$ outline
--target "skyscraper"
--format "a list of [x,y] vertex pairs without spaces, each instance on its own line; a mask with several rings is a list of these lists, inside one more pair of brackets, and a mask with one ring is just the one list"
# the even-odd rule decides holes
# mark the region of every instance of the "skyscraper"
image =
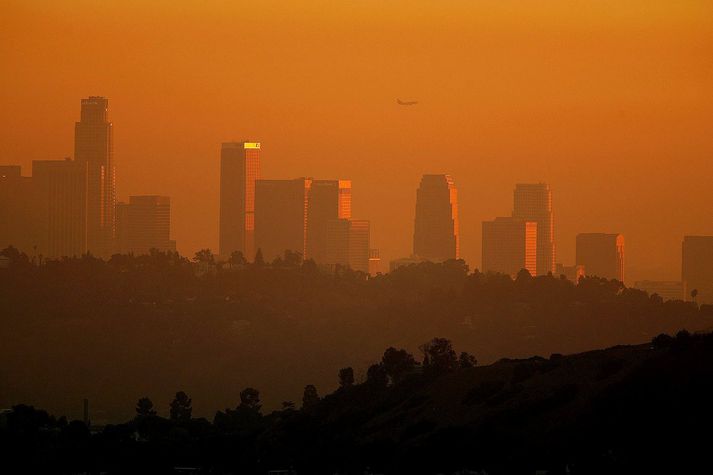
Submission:
[[34,252],[34,247],[38,245],[37,221],[38,207],[32,177],[21,176],[21,167],[9,165],[0,167],[0,250],[11,245],[31,256]]
[[576,264],[584,267],[585,274],[589,276],[595,276],[608,279],[614,279],[624,282],[624,236],[620,234],[590,233],[583,233],[576,236]]
[[555,272],[555,257],[554,224],[552,201],[552,195],[549,185],[542,183],[536,184],[517,184],[514,193],[514,206],[513,217],[526,221],[533,221],[537,223],[537,275],[544,275]]
[[454,182],[450,175],[423,175],[417,192],[413,251],[416,256],[436,262],[459,258],[459,230],[457,192]]
[[539,236],[537,232],[538,224],[533,221],[526,221],[510,217],[499,217],[492,221],[486,221],[482,223],[482,272],[495,272],[507,274],[514,278],[522,269],[528,270],[531,275],[535,275],[537,258],[537,240]]
[[260,143],[244,141],[223,143],[221,149],[219,248],[220,256],[229,257],[234,251],[239,251],[248,259],[253,259],[255,252],[255,183],[260,177]]
[[692,299],[691,292],[697,290],[696,302],[700,303],[713,304],[713,236],[684,236],[682,247],[682,272],[683,292],[684,300]]
[[325,252],[325,263],[332,267],[338,265],[351,268],[353,270],[369,274],[370,252],[370,222],[366,220],[337,219],[329,221],[327,228],[327,240]]
[[38,253],[45,257],[54,258],[80,256],[87,252],[88,232],[88,163],[69,160],[41,160],[32,162],[32,178],[36,191],[40,211],[38,217],[40,236],[38,240]]
[[309,192],[307,219],[307,242],[306,257],[314,260],[318,263],[326,263],[326,252],[328,236],[328,227],[330,222],[339,219],[351,219],[351,180],[313,180]]
[[132,253],[137,255],[148,254],[151,249],[162,251],[170,251],[175,250],[170,237],[170,197],[164,196],[144,195],[146,196],[130,196],[129,203],[118,203],[117,208],[117,239],[121,253]]
[[261,250],[264,259],[268,262],[283,255],[286,250],[298,252],[304,257],[306,244],[307,208],[311,179],[307,178],[299,178],[291,180],[256,180],[255,185],[255,248]]
[[114,246],[116,192],[115,185],[115,169],[113,153],[113,134],[112,123],[108,121],[108,98],[92,96],[81,100],[81,120],[75,124],[75,160],[79,163],[85,163],[88,171],[87,190],[87,249],[95,255],[107,257],[113,252]]

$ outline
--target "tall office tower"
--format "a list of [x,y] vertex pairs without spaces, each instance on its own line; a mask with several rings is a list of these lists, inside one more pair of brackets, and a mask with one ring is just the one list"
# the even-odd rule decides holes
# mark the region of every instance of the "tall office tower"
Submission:
[[286,250],[298,252],[304,257],[306,244],[307,208],[311,179],[307,178],[300,178],[291,180],[256,180],[255,185],[255,248],[261,250],[264,259],[268,262],[282,256]]
[[219,242],[219,254],[226,258],[236,251],[243,253],[244,257],[250,260],[254,257],[256,249],[254,245],[255,235],[255,183],[260,177],[260,143],[247,141],[223,143],[221,148]]
[[75,161],[87,164],[88,175],[87,198],[87,250],[97,256],[108,257],[114,248],[116,189],[113,150],[113,131],[112,124],[108,119],[108,98],[93,96],[81,101],[81,120],[75,124]]
[[539,236],[537,231],[538,225],[535,221],[529,221],[508,217],[499,217],[492,221],[486,221],[482,223],[482,272],[495,272],[507,274],[514,278],[522,269],[526,269],[531,275],[535,275],[537,267],[537,240]]
[[21,175],[21,166],[0,166],[0,250],[12,245],[19,250],[31,256],[35,254],[35,248],[38,244],[37,215],[39,211],[33,185],[32,178]]
[[132,253],[136,255],[148,254],[151,249],[162,251],[174,251],[170,235],[170,198],[166,196],[143,195],[145,196],[130,196],[129,203],[118,203],[117,208],[117,239],[122,253]]
[[454,182],[450,175],[423,175],[417,192],[413,249],[416,256],[435,262],[459,258],[459,230],[457,192]]
[[327,233],[329,223],[335,219],[351,219],[351,180],[313,180],[310,189],[308,202],[307,221],[307,240],[306,257],[318,263],[326,263]]
[[71,257],[80,256],[88,251],[88,206],[89,176],[87,163],[74,160],[41,160],[32,162],[32,174],[40,211],[39,218],[41,235],[39,239],[38,253],[49,258]]
[[536,222],[538,231],[537,242],[537,275],[544,275],[555,272],[555,257],[554,224],[552,201],[552,195],[549,185],[542,183],[536,184],[517,184],[514,193],[514,205],[513,218]]
[[331,266],[340,265],[359,272],[369,273],[370,253],[369,247],[370,239],[370,222],[366,220],[338,219],[330,221],[327,225],[327,239],[325,251],[325,263]]
[[696,302],[700,303],[713,304],[713,236],[684,236],[682,247],[682,271],[683,295],[685,300],[692,299],[691,292],[697,290]]
[[624,282],[624,236],[620,234],[590,233],[583,233],[576,236],[576,264],[584,266],[585,274],[591,276],[595,276],[608,279],[614,279]]

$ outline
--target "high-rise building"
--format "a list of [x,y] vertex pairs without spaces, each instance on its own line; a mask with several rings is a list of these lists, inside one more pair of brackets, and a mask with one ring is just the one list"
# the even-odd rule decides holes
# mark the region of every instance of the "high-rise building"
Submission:
[[170,197],[164,196],[144,195],[146,196],[130,196],[129,203],[118,203],[117,208],[117,238],[120,253],[132,253],[136,255],[147,254],[152,248],[163,252],[176,250],[170,238]]
[[699,303],[713,304],[713,236],[684,236],[682,247],[682,271],[683,293],[684,299],[688,300],[693,298],[691,294],[695,290],[697,294],[695,300]]
[[326,258],[328,234],[328,227],[330,222],[339,219],[351,219],[351,180],[313,180],[309,193],[307,217],[307,240],[306,257],[320,264],[327,263]]
[[253,259],[255,252],[255,183],[260,177],[260,143],[247,141],[223,143],[221,149],[219,248],[220,255],[227,258],[235,251],[239,251],[248,259]]
[[92,253],[99,256],[108,257],[114,249],[116,190],[113,150],[113,131],[112,124],[108,119],[108,98],[94,96],[81,100],[81,120],[75,124],[75,161],[86,164],[88,172],[87,189],[87,249]]
[[438,262],[446,260],[459,258],[459,230],[457,192],[454,182],[450,175],[423,175],[417,192],[413,249],[416,256],[429,260]]
[[538,224],[534,221],[529,221],[508,217],[499,217],[492,221],[486,221],[482,223],[482,272],[495,272],[507,274],[514,278],[522,269],[526,269],[533,276],[536,272],[537,254]]
[[370,224],[368,220],[338,219],[327,222],[327,240],[325,252],[325,263],[332,267],[338,265],[351,268],[352,270],[369,273],[370,252],[369,248],[370,236]]
[[624,236],[620,234],[592,233],[583,233],[576,236],[576,264],[584,266],[586,275],[618,280],[624,282]]
[[21,175],[21,166],[0,166],[0,250],[10,245],[31,256],[35,254],[35,249],[38,244],[37,215],[39,211],[32,178]]
[[537,275],[544,275],[555,272],[555,257],[554,224],[552,201],[552,195],[549,185],[542,183],[535,184],[517,184],[514,193],[514,208],[512,216],[517,219],[536,222],[538,231],[537,242]]
[[88,163],[75,160],[41,160],[32,162],[32,178],[36,193],[39,209],[37,217],[39,224],[38,253],[49,258],[71,257],[80,256],[87,252],[88,234]]
[[289,180],[256,180],[255,185],[255,248],[261,250],[264,259],[268,262],[282,256],[286,250],[293,251],[305,256],[308,198],[312,179],[306,178]]

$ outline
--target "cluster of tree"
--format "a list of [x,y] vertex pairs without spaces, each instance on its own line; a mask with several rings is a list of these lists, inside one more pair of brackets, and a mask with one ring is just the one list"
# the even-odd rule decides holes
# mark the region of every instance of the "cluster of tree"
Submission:
[[91,430],[82,421],[67,421],[26,405],[17,405],[0,415],[0,445],[7,450],[2,465],[21,472],[64,473],[170,473],[175,466],[198,473],[265,473],[269,470],[290,469],[302,473],[362,473],[370,467],[384,473],[517,473],[546,469],[558,473],[631,473],[653,469],[679,470],[710,465],[705,448],[708,441],[696,432],[713,422],[709,400],[713,395],[713,334],[692,334],[683,330],[674,337],[660,334],[648,344],[569,356],[553,355],[548,359],[503,360],[487,367],[475,367],[475,358],[467,353],[457,354],[449,340],[437,337],[422,345],[420,362],[406,350],[388,347],[379,362],[370,366],[366,381],[356,382],[352,366],[338,370],[338,389],[322,398],[313,384],[304,388],[301,408],[286,400],[281,409],[264,414],[259,390],[249,387],[241,391],[237,406],[215,413],[212,421],[193,416],[193,401],[184,391],[178,391],[168,407],[168,418],[161,417],[149,398],[138,399],[132,420]]
[[[663,301],[659,296],[624,287],[620,282],[588,277],[577,284],[554,276],[532,277],[524,271],[514,279],[504,275],[471,271],[463,261],[417,264],[370,278],[347,269],[326,271],[290,252],[268,265],[258,256],[250,262],[236,252],[226,263],[218,263],[210,250],[201,250],[191,259],[157,250],[146,255],[116,255],[105,261],[91,256],[45,261],[39,265],[12,247],[3,251],[11,266],[0,269],[0,359],[5,363],[0,373],[0,408],[18,401],[32,401],[57,413],[72,414],[81,399],[90,398],[98,421],[122,420],[136,395],[133,388],[168,398],[178,382],[196,399],[195,414],[210,417],[212,407],[228,407],[245,386],[261,387],[263,404],[271,409],[301,398],[305,380],[326,391],[339,385],[332,375],[341,368],[351,364],[354,382],[394,380],[409,372],[409,366],[396,352],[377,366],[368,365],[372,355],[390,346],[415,354],[432,335],[441,335],[465,352],[476,353],[483,364],[506,356],[520,358],[536,354],[571,353],[614,345],[641,343],[660,333],[675,333],[683,328],[695,331],[713,327],[713,308],[682,301]],[[436,357],[418,369],[472,365],[472,358],[461,354]]]

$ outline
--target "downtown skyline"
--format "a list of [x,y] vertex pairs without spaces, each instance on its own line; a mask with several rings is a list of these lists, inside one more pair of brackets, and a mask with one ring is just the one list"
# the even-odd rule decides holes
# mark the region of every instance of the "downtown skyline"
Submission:
[[[536,221],[543,218],[537,216],[549,216],[546,227],[538,226],[538,228],[554,230],[555,239],[553,243],[545,246],[551,246],[551,250],[545,252],[551,252],[554,258],[551,264],[543,262],[540,252],[542,248],[542,240],[538,238],[538,254],[537,274],[542,275],[552,266],[554,272],[555,264],[562,265],[566,268],[571,268],[582,263],[575,261],[578,257],[569,253],[563,253],[560,249],[568,249],[570,243],[559,241],[555,238],[560,234],[557,231],[561,223],[559,219],[551,217],[558,214],[558,206],[560,197],[552,198],[552,187],[550,183],[539,183],[525,184],[521,183],[515,184],[514,198],[515,200],[513,216],[528,221]],[[92,96],[81,100],[82,119],[76,126],[79,132],[81,124],[87,120],[96,120],[99,127],[95,126],[94,137],[85,138],[86,133],[83,135],[75,135],[75,150],[82,150],[82,141],[88,141],[90,144],[98,139],[106,141],[102,147],[108,148],[108,157],[115,163],[117,162],[113,157],[113,143],[112,135],[113,131],[111,117],[107,118],[108,102],[107,98],[100,96]],[[260,173],[260,167],[264,166],[265,160],[264,155],[261,153],[262,143],[258,141],[248,141],[239,142],[223,142],[221,146],[221,152],[216,161],[224,164],[227,157],[231,157],[232,149],[240,149],[240,153],[233,156],[238,157],[245,153],[249,160],[253,160],[254,164],[248,166],[255,167],[257,174],[252,175],[252,180],[258,178],[269,181],[294,180],[293,178],[266,176]],[[371,236],[366,249],[373,249],[376,253],[380,254],[381,260],[381,271],[386,271],[390,261],[411,256],[422,258],[415,250],[415,241],[410,242],[411,251],[400,251],[387,248],[385,253],[378,245],[380,236],[377,232],[375,237],[373,221],[369,220],[367,225],[371,230],[367,233]],[[79,250],[84,246],[91,250],[95,249],[94,253],[98,254],[102,254],[103,244],[95,241],[92,245],[91,233],[92,175],[91,166],[87,166],[87,187],[85,192],[87,197],[87,222],[86,231],[87,235],[86,242],[80,245]],[[453,213],[455,213],[456,219],[455,223],[456,251],[459,258],[465,259],[473,269],[477,268],[484,269],[482,259],[484,251],[481,243],[480,255],[481,259],[472,259],[471,256],[463,254],[457,251],[461,247],[459,243],[462,239],[462,232],[463,226],[459,225],[457,217],[463,211],[459,211],[458,200],[453,193],[451,200],[453,203]],[[210,248],[216,255],[220,255],[226,260],[230,253],[222,253],[220,245],[212,246],[205,244],[201,244],[197,247],[192,249],[180,241],[180,239],[175,239],[170,241],[166,240],[165,245],[157,246],[162,249],[176,249],[187,256],[200,249]],[[666,275],[664,279],[655,273],[634,269],[632,273],[635,277],[629,278],[629,267],[628,256],[630,252],[630,246],[627,249],[627,261],[625,266],[627,269],[627,278],[626,282],[630,285],[634,285],[634,282],[645,281],[652,281],[657,282],[669,280],[674,281],[680,278],[680,270],[678,277]],[[310,176],[309,183],[305,189],[305,201],[310,194],[309,190],[312,182],[321,183],[347,183],[350,198],[352,194],[351,187],[351,180],[346,180],[341,179],[337,180],[313,179],[309,174],[302,174],[302,176]],[[218,180],[221,183],[216,183],[216,188],[225,190],[229,192],[235,188],[231,186],[231,180],[235,180],[236,176],[234,171],[227,170],[228,175]],[[254,237],[248,235],[244,249],[248,251],[244,256],[251,261],[254,256],[254,252],[260,247],[254,244]],[[437,178],[438,177],[446,177],[455,193],[456,188],[453,184],[453,179],[448,175],[434,175],[424,174],[421,179],[421,187],[423,187],[423,180],[427,177]],[[307,250],[307,228],[305,224],[305,228],[302,247],[296,251],[302,253]],[[53,164],[62,164],[61,160],[51,160],[47,161],[33,161],[33,169],[36,164],[46,163]],[[127,185],[124,183],[115,184],[111,191],[114,196],[125,196],[115,191],[115,189],[121,190],[121,185]],[[126,200],[122,199],[116,200],[117,206],[134,199],[139,198],[135,195],[130,195]],[[393,208],[394,215],[408,215],[409,211]],[[577,240],[582,233],[592,232],[590,227],[585,230],[577,230],[576,234]],[[176,226],[176,222],[170,218],[171,225],[170,238],[174,237],[172,229]],[[416,209],[416,218],[413,218],[411,224],[412,228],[411,234],[415,240],[416,235],[413,232],[413,219],[416,219],[417,223],[418,209]],[[216,226],[218,230],[226,228],[220,219]],[[459,220],[468,223],[473,217],[466,216]],[[94,114],[93,109],[101,108],[101,114]],[[28,170],[24,167],[22,176],[28,176]],[[124,249],[116,242],[113,249]],[[109,132],[104,132],[104,124],[108,124]],[[81,165],[82,161],[76,159],[71,162]],[[152,196],[156,196],[156,193],[144,195],[147,199]],[[111,209],[112,214],[114,210],[111,205],[101,205]],[[465,248],[472,248],[472,243],[466,243]],[[364,260],[364,265],[359,265],[360,268],[366,269],[366,260]],[[352,204],[351,198],[349,201],[349,212],[351,212]],[[14,165],[18,163],[3,164],[2,162],[1,166]],[[533,210],[528,211],[528,206],[535,206]],[[229,203],[232,201],[226,197],[224,202]],[[418,208],[418,198],[413,205]],[[169,212],[172,214],[176,212],[175,207]],[[277,250],[271,250],[269,254],[275,254]],[[538,211],[540,206],[545,206],[542,211]],[[267,158],[268,163],[276,161]],[[117,241],[119,238],[117,228],[116,235]],[[541,231],[538,231],[538,237],[541,238]],[[165,199],[171,200],[171,197],[165,196]],[[551,223],[557,221],[557,227]],[[318,252],[327,252],[325,248]],[[109,212],[110,219],[115,219]],[[93,201],[96,203],[98,198],[95,197]],[[254,218],[249,218],[248,221],[254,221]],[[430,257],[432,259],[441,260],[443,259]],[[307,215],[305,214],[305,223],[307,222]],[[247,172],[243,171],[240,176],[242,176]],[[250,199],[254,201],[255,197],[254,195]],[[466,230],[465,236],[470,235]],[[540,197],[541,191],[545,194]],[[482,220],[487,221],[493,217]],[[215,202],[211,207],[216,207]],[[57,252],[69,252],[67,251],[54,251]],[[37,178],[42,179],[41,174]],[[305,207],[305,213],[307,213],[307,207]],[[414,216],[412,210],[410,216]],[[216,206],[220,208],[220,203]],[[110,255],[103,252],[106,256]],[[178,197],[180,202],[180,193]],[[504,217],[509,214],[503,214]],[[515,273],[510,272],[512,276]],[[530,215],[527,213],[535,213]],[[560,247],[560,244],[565,244]],[[72,157],[65,157],[65,159]]]

